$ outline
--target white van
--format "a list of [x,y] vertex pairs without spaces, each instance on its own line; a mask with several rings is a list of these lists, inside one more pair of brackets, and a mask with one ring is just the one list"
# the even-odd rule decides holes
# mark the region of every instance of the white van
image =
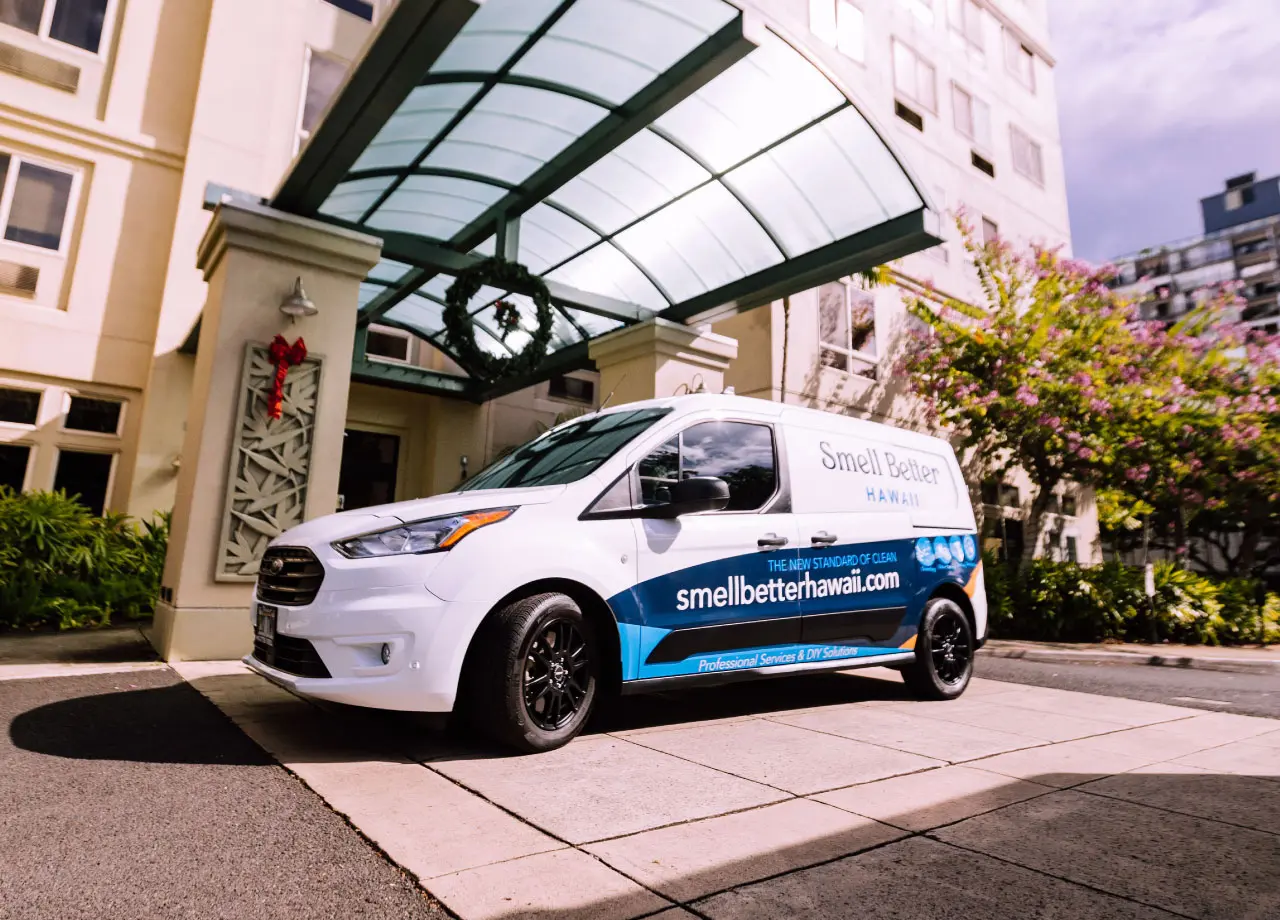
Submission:
[[896,666],[913,692],[944,700],[963,693],[986,630],[986,605],[972,509],[953,451],[944,440],[823,412],[730,395],[693,395],[622,405],[565,423],[502,458],[450,494],[326,516],[283,533],[265,552],[254,600],[255,647],[245,664],[302,695],[361,706],[428,712],[462,711],[489,735],[525,751],[551,750],[578,734],[600,695],[862,666]]

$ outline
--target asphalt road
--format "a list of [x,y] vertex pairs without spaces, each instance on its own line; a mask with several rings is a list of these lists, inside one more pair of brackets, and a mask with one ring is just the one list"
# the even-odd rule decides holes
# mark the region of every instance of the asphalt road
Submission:
[[137,673],[1,681],[0,690],[0,919],[47,920],[166,918],[273,918],[444,918],[444,911],[298,780],[278,766],[201,695],[167,669]]
[[1196,708],[1204,710],[1274,718],[1280,718],[1280,678],[1272,674],[1237,673],[1136,664],[1105,664],[1031,661],[992,657],[980,654],[974,673],[984,678]]

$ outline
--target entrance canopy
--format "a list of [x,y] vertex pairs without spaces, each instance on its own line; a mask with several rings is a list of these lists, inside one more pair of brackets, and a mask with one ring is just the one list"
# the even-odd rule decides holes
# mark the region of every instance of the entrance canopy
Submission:
[[[547,282],[557,309],[555,338],[541,376],[586,364],[586,340],[656,316],[688,323],[710,321],[936,244],[936,221],[917,183],[846,93],[784,36],[725,0],[401,0],[384,21],[270,203],[279,209],[382,236],[384,257],[361,287],[359,322],[403,327],[457,360],[443,332],[443,303],[452,275],[490,254],[518,261]],[[485,288],[470,306],[480,347],[499,355],[525,347],[527,331],[497,337],[494,302],[504,298],[519,306],[526,330],[536,325],[533,303],[523,293]],[[535,381],[503,382],[506,392]]]

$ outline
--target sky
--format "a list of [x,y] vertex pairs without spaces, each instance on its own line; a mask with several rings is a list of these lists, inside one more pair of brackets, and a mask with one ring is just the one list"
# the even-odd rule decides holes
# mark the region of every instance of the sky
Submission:
[[1280,174],[1280,0],[1049,0],[1052,42],[1075,255],[1097,262],[1202,232],[1199,199],[1223,190],[1226,178],[1256,170],[1259,179]]

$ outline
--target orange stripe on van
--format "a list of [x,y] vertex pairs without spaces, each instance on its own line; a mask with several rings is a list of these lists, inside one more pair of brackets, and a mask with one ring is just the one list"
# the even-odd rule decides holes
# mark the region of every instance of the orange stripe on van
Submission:
[[968,582],[963,589],[966,595],[973,599],[977,589],[978,580],[982,571],[982,563],[980,560],[972,573]]
[[909,639],[900,646],[901,649],[908,650],[912,650],[916,647],[917,636],[913,634]]

